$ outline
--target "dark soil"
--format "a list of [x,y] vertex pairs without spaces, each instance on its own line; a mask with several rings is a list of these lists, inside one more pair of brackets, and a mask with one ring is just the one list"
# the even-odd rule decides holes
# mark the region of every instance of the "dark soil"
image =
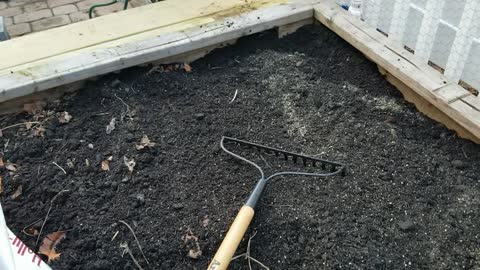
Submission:
[[[51,115],[44,123],[44,136],[34,136],[37,125],[29,130],[19,126],[5,130],[2,139],[4,160],[19,165],[13,174],[2,168],[4,191],[1,200],[9,227],[33,249],[36,239],[21,232],[26,225],[45,217],[52,198],[66,188],[56,199],[42,235],[67,229],[67,237],[57,248],[63,255],[51,264],[54,269],[137,269],[129,255],[119,246],[126,241],[143,269],[205,269],[234,217],[259,177],[255,170],[225,154],[219,147],[220,136],[227,135],[349,164],[348,176],[317,179],[297,177],[278,179],[268,185],[246,238],[257,232],[251,243],[251,256],[273,269],[480,269],[480,146],[458,138],[443,126],[425,117],[404,101],[397,91],[382,78],[375,65],[336,35],[321,26],[309,26],[282,40],[277,40],[274,31],[243,39],[235,46],[218,51],[192,64],[193,71],[151,72],[146,68],[136,68],[107,76],[75,94],[45,108]],[[39,118],[28,113],[3,118],[1,125],[6,126]],[[131,233],[119,220],[129,223],[136,233],[150,264],[142,258]],[[188,257],[189,249],[197,249],[193,237],[184,243],[187,232],[197,236],[202,255],[196,259]],[[134,146],[146,134],[156,146],[138,151]],[[66,111],[74,118],[68,123],[60,124],[55,114]],[[123,160],[125,156],[136,161],[133,174],[129,174]],[[236,259],[230,269],[248,269],[247,260]],[[111,156],[110,171],[102,171],[101,162]],[[106,135],[106,126],[116,117],[116,129]],[[21,184],[23,192],[16,200],[10,197]],[[245,240],[239,248],[238,254],[246,252]],[[66,176],[52,161],[66,169]],[[263,269],[254,263],[252,269]]]

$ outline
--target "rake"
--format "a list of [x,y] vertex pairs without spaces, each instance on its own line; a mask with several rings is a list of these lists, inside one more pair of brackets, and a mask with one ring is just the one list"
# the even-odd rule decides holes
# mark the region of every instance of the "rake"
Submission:
[[[259,171],[261,176],[251,194],[244,205],[242,206],[215,255],[208,267],[207,270],[226,270],[250,223],[254,215],[254,209],[267,182],[275,177],[282,176],[305,176],[324,177],[333,176],[338,174],[345,175],[346,171],[346,166],[340,163],[325,160],[285,151],[246,141],[228,137],[222,137],[220,144],[222,150],[232,156],[253,166]],[[284,171],[274,173],[266,177],[262,168],[256,163],[229,150],[224,146],[228,144],[236,145],[243,148],[253,149],[264,154],[273,155],[286,161],[290,161],[296,164],[300,164],[311,169],[318,168],[319,172],[306,172]]]

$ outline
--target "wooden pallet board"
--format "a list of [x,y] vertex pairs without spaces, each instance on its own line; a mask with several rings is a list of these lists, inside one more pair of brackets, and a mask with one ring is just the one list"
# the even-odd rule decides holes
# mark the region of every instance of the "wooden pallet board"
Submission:
[[[113,41],[105,40],[102,44],[63,53],[59,55],[54,54],[44,59],[37,59],[25,64],[21,59],[17,65],[0,71],[0,102],[31,94],[36,92],[126,68],[182,54],[269,29],[313,18],[312,1],[294,0],[287,2],[271,1],[261,1],[262,7],[254,10],[244,10],[238,15],[230,9],[223,10],[225,4],[221,4],[222,12],[234,15],[225,17],[219,16],[219,12],[215,13],[215,17],[202,17],[176,23],[132,36],[127,36]],[[30,39],[24,39],[24,42],[34,42]],[[208,2],[214,3],[218,0],[212,0]],[[87,29],[91,24],[86,24]]]
[[206,18],[211,20],[231,14],[239,14],[266,6],[286,2],[282,0],[251,0],[247,2],[243,0],[203,1],[191,0],[183,0],[181,1],[165,1],[99,17],[94,19],[28,35],[22,38],[0,43],[0,50],[4,56],[0,62],[0,71],[8,68],[65,53],[70,52],[127,37],[132,36],[194,19]]
[[415,104],[419,110],[434,119],[443,123],[448,127],[455,130],[459,136],[480,143],[480,114],[477,105],[478,97],[473,96],[466,90],[456,84],[449,84],[444,76],[410,53],[394,43],[388,38],[359,19],[352,16],[346,12],[332,0],[326,0],[315,6],[315,18],[340,36],[378,65],[388,80],[402,92],[407,100]]

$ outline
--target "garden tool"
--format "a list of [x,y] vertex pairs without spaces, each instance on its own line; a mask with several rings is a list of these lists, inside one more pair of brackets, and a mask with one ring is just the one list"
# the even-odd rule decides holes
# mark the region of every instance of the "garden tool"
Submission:
[[[244,205],[241,208],[214,257],[206,270],[225,270],[228,266],[250,223],[254,215],[254,209],[267,182],[275,177],[284,176],[307,176],[324,177],[333,176],[338,174],[345,175],[347,167],[343,164],[289,152],[229,137],[222,137],[220,144],[222,150],[234,157],[251,165],[257,169],[261,176],[251,194]],[[235,145],[238,147],[257,150],[259,154],[263,154],[272,155],[297,164],[300,163],[311,170],[318,169],[312,172],[283,171],[274,173],[270,176],[266,177],[262,168],[256,163],[229,150],[225,146],[226,144]]]

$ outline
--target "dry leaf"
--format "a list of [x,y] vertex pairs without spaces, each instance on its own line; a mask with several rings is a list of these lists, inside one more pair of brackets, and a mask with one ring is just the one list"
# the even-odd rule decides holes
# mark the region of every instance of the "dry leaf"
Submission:
[[31,122],[27,122],[26,121],[25,126],[27,130],[31,129],[31,128],[33,125],[33,123]]
[[17,170],[17,166],[14,164],[8,164],[4,167],[8,170],[14,172]]
[[32,227],[28,227],[30,228],[26,228],[24,231],[24,233],[30,236],[36,236],[40,233],[39,232],[36,228]]
[[0,153],[0,167],[4,167],[5,165],[3,159],[3,153]]
[[70,122],[73,117],[67,112],[65,111],[63,112],[61,112],[58,117],[58,121],[63,124],[68,123]]
[[40,137],[44,137],[45,128],[44,128],[40,126],[38,127],[36,127],[32,129],[32,132],[33,136]]
[[23,107],[23,111],[30,114],[35,114],[40,112],[43,111],[43,110],[46,105],[46,103],[42,101],[36,101],[36,102],[24,104]]
[[124,163],[127,167],[131,175],[133,172],[134,168],[136,164],[136,163],[134,159],[130,159],[130,160],[125,156],[122,158],[124,159]]
[[65,232],[63,231],[59,231],[50,234],[45,237],[42,244],[39,249],[39,253],[47,256],[48,258],[48,262],[55,260],[59,258],[61,254],[56,252],[55,247],[59,244],[61,240],[65,238]]
[[0,175],[0,195],[3,194],[3,179]]
[[186,72],[189,73],[192,71],[192,67],[187,63],[184,63],[183,67]]
[[101,162],[101,169],[104,171],[108,171],[110,170],[109,165],[109,161],[107,160],[105,160]]
[[202,255],[202,251],[200,249],[194,250],[196,249],[190,249],[188,255],[190,258],[197,259]]
[[116,118],[112,118],[109,124],[107,125],[106,130],[106,134],[110,134],[115,128],[116,120]]
[[183,242],[184,240],[184,244],[190,247],[190,249],[188,253],[188,255],[190,258],[197,259],[202,255],[202,250],[201,252],[200,246],[198,242],[198,237],[194,235],[190,228],[185,232],[187,233],[183,236],[182,237]]
[[22,193],[23,189],[23,186],[21,185],[19,186],[18,186],[15,192],[11,195],[11,199],[15,199],[19,197]]
[[210,219],[209,221],[208,215],[205,215],[203,220],[201,221],[201,225],[205,228],[209,225]]
[[143,135],[143,136],[139,144],[135,144],[137,145],[135,146],[137,150],[141,150],[148,147],[149,148],[154,147],[155,145],[155,143],[151,142],[148,137],[147,135]]

